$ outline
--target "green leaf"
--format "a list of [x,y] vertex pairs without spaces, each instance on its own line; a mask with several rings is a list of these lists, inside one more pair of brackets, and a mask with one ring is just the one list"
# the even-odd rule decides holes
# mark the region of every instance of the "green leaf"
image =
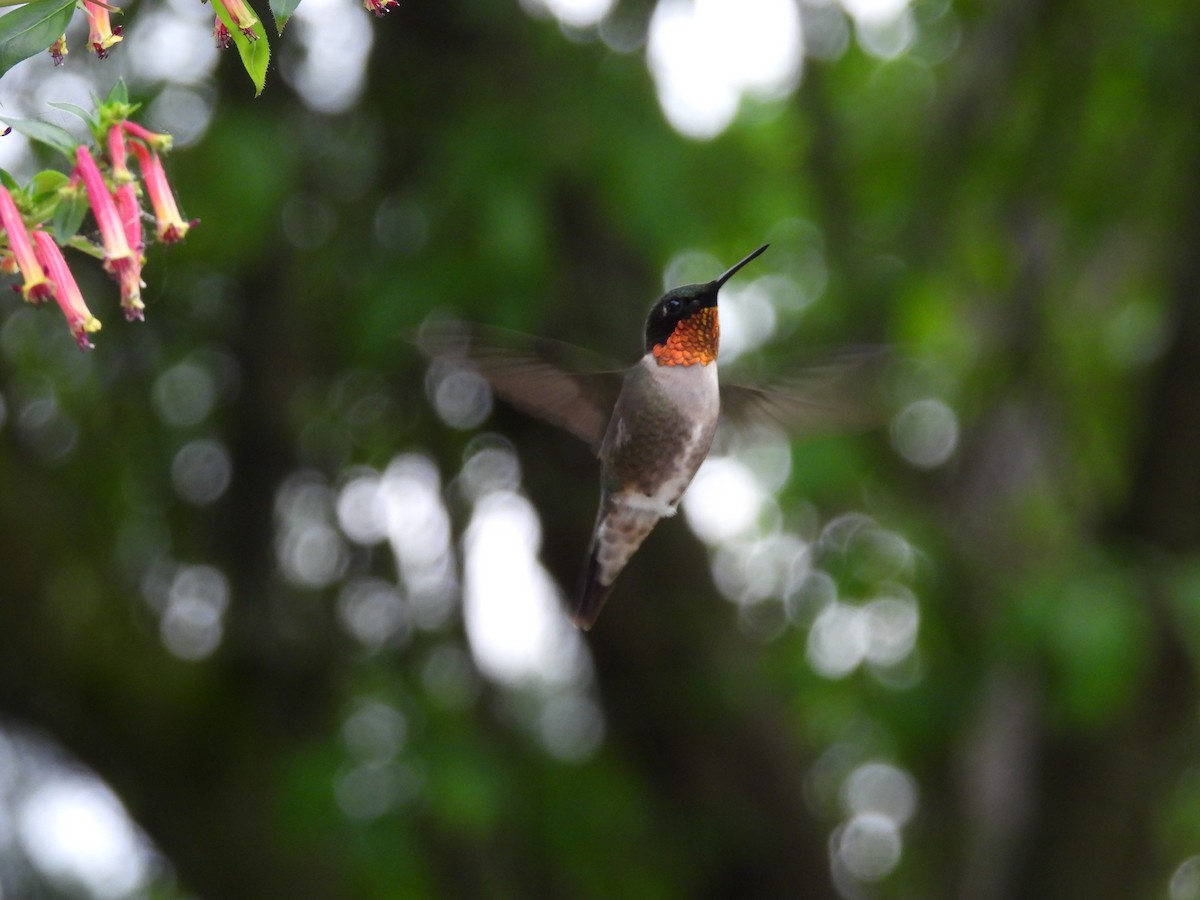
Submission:
[[52,225],[55,237],[60,244],[64,244],[76,235],[89,208],[86,194],[82,191],[65,193],[56,208],[52,220]]
[[45,170],[38,172],[31,180],[27,192],[32,202],[36,205],[51,199],[69,180],[68,176],[62,172],[55,170]]
[[238,50],[245,68],[255,86],[255,97],[259,96],[264,88],[267,68],[270,56],[270,50],[265,30],[260,21],[256,22],[252,29],[255,39],[249,38],[238,28],[221,2],[215,0],[213,7],[228,30]]
[[10,173],[3,169],[0,169],[0,183],[12,193],[19,192],[20,186]]
[[94,114],[74,104],[67,102],[51,102],[47,105],[71,114],[81,119],[91,128],[96,125],[96,118]]
[[0,17],[0,76],[17,63],[38,53],[46,51],[53,42],[62,36],[74,12],[75,0],[35,0]]
[[118,103],[127,105],[129,103],[128,90],[123,78],[119,78],[113,86],[104,102],[105,105]]
[[73,163],[75,159],[76,148],[80,142],[62,127],[40,120],[11,118],[0,116],[0,120],[28,138],[46,145],[61,152]]
[[287,22],[294,13],[301,0],[270,0],[270,8],[275,20],[277,32],[281,34]]
[[99,260],[104,258],[105,252],[103,246],[92,242],[83,237],[76,234],[61,242],[65,246],[71,247]]

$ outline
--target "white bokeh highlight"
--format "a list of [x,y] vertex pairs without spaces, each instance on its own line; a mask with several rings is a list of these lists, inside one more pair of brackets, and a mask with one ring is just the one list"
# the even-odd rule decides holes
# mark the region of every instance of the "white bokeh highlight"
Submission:
[[282,68],[283,76],[299,94],[308,107],[317,112],[331,115],[345,112],[355,104],[365,87],[367,66],[374,40],[372,16],[363,15],[362,4],[353,0],[304,0],[287,24],[287,36],[295,53]]
[[522,0],[522,5],[529,11],[535,13],[550,14],[565,26],[581,29],[597,25],[612,11],[616,0]]
[[16,834],[23,848],[38,869],[62,885],[70,885],[92,897],[103,898],[121,898],[130,896],[144,886],[150,874],[144,839],[138,834],[120,802],[110,790],[97,780],[78,776],[68,776],[47,780],[28,795],[16,811]]
[[890,427],[890,435],[893,446],[902,457],[916,467],[930,469],[941,465],[949,460],[958,447],[959,437],[958,419],[953,410],[943,401],[935,398],[926,398],[910,403],[895,416]]
[[700,539],[711,545],[732,539],[749,531],[758,521],[764,504],[770,501],[770,496],[747,465],[734,457],[710,457],[701,466],[683,498],[682,507],[689,526]]
[[902,852],[902,839],[897,824],[887,817],[873,812],[857,813],[836,831],[831,843],[835,858],[834,862],[835,878],[840,868],[857,882],[868,883],[880,881],[892,872],[899,862]]
[[783,96],[797,84],[801,73],[803,40],[798,4],[790,0],[660,0],[651,18],[647,46],[647,59],[665,118],[681,134],[698,139],[710,139],[721,133],[733,121],[743,94],[764,98]]
[[541,538],[540,521],[530,502],[520,495],[507,491],[494,491],[483,496],[477,504],[464,539],[464,617],[472,652],[482,672],[495,680],[516,684],[530,679],[556,684],[578,678],[582,664],[582,648],[577,634],[562,615],[563,602],[556,585],[537,559]]

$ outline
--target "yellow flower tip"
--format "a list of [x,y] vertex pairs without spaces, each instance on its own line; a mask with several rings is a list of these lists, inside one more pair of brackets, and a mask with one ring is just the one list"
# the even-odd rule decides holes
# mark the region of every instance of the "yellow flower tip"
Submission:
[[174,222],[158,224],[157,233],[158,239],[165,244],[177,243],[185,238],[190,229],[199,224],[199,220],[186,221],[179,219]]
[[125,317],[127,321],[144,320],[144,304],[140,296],[140,289],[136,294],[132,293],[127,293],[123,285],[121,304]]
[[52,58],[54,66],[61,66],[69,52],[66,40],[66,35],[64,34],[52,43],[49,48],[49,52]]
[[34,305],[38,305],[56,297],[56,291],[54,283],[42,276],[27,281],[21,286],[20,291],[25,301]]

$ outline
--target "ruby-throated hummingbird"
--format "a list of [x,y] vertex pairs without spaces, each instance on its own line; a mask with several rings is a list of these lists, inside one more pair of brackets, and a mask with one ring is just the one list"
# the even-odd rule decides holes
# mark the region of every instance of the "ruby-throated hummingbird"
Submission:
[[584,631],[594,624],[618,576],[661,517],[673,516],[685,491],[710,450],[722,413],[740,423],[830,421],[833,407],[812,399],[812,391],[782,391],[718,383],[718,291],[733,275],[768,248],[764,244],[711,282],[672,288],[655,303],[646,320],[643,359],[621,374],[610,369],[588,372],[567,370],[557,358],[563,345],[530,339],[522,350],[498,331],[440,326],[424,326],[417,339],[431,356],[446,356],[478,372],[500,396],[521,409],[572,431],[593,446],[601,462],[601,495],[582,592],[572,621]]

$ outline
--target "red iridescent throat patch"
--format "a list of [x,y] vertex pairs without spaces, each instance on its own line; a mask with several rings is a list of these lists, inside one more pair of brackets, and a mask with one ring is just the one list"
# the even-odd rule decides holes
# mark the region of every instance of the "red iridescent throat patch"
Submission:
[[687,318],[680,321],[666,342],[653,346],[652,352],[659,365],[677,366],[706,365],[714,361],[717,357],[719,341],[719,330],[718,311],[715,306],[704,308]]

